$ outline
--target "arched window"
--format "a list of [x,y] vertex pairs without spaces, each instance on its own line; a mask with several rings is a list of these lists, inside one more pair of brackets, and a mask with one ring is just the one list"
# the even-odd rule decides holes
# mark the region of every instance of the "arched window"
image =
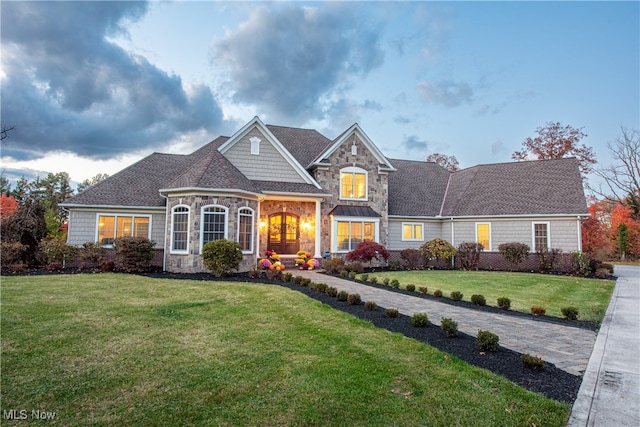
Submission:
[[190,210],[188,206],[180,205],[172,209],[171,224],[172,222],[171,243],[171,253],[188,253],[189,241],[189,214]]
[[340,170],[340,199],[347,200],[367,200],[368,195],[367,184],[368,175],[366,170],[356,167],[347,167]]
[[227,239],[227,224],[228,208],[217,205],[212,205],[210,206],[206,206],[202,208],[201,227],[201,247],[211,241],[223,239]]
[[244,254],[253,252],[254,217],[254,213],[253,209],[246,207],[238,209],[238,233],[237,240]]

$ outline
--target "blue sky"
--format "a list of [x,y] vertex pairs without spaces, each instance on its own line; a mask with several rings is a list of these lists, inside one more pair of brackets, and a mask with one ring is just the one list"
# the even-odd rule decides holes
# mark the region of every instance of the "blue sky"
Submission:
[[152,152],[188,153],[219,135],[230,135],[256,115],[269,124],[315,128],[332,139],[356,121],[388,157],[421,160],[433,151],[456,156],[462,167],[506,161],[538,127],[554,120],[581,129],[589,136],[582,141],[595,149],[600,167],[611,163],[606,144],[619,136],[621,127],[640,129],[640,10],[638,2],[152,2],[38,2],[1,2],[2,35],[1,110],[2,125],[17,127],[2,145],[2,170],[8,178],[67,171],[76,183],[100,173],[114,173]]

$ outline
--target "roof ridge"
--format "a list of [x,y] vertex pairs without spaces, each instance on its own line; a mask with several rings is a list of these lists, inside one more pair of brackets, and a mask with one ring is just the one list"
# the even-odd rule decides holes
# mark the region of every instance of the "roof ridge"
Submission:
[[453,175],[453,173],[449,173],[447,184],[443,197],[440,209],[438,216],[442,216],[443,210],[444,210],[444,206],[446,202],[452,175]]

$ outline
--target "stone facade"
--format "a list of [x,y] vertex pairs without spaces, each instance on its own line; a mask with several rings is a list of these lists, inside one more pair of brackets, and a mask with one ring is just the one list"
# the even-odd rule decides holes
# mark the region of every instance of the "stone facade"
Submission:
[[267,227],[269,215],[285,212],[294,214],[298,216],[300,221],[299,250],[304,250],[312,253],[315,246],[315,202],[302,202],[283,200],[266,200],[260,203],[260,242],[259,255],[264,253],[268,249],[268,231]]

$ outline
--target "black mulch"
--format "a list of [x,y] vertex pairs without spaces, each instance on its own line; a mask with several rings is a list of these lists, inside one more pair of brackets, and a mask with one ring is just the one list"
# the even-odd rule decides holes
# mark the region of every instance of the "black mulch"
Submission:
[[[520,353],[501,347],[495,352],[483,352],[478,349],[474,337],[459,332],[456,338],[447,338],[440,327],[430,323],[427,327],[419,328],[411,326],[409,316],[401,315],[397,318],[388,318],[384,316],[384,308],[380,307],[374,310],[365,310],[364,304],[350,305],[313,289],[292,283],[263,279],[253,279],[243,275],[238,275],[217,279],[208,274],[186,274],[158,273],[149,276],[164,278],[205,280],[219,280],[263,283],[283,286],[302,293],[334,308],[370,322],[377,327],[402,334],[410,338],[425,342],[434,347],[478,367],[483,368],[505,377],[524,388],[544,395],[555,400],[572,404],[575,400],[582,380],[581,376],[572,375],[545,361],[543,370],[533,370],[524,366],[520,358]],[[474,306],[470,303],[452,301],[447,298],[439,298],[438,302],[449,303],[464,306],[469,305],[472,309],[491,310],[495,309],[487,306],[482,307]],[[528,314],[502,310],[494,308],[504,314],[519,316]],[[580,325],[570,321],[568,325],[595,328],[598,324],[587,324]],[[539,319],[541,321],[568,322],[561,319]],[[413,292],[408,292],[413,296],[434,297]],[[408,291],[393,290],[406,293]]]

